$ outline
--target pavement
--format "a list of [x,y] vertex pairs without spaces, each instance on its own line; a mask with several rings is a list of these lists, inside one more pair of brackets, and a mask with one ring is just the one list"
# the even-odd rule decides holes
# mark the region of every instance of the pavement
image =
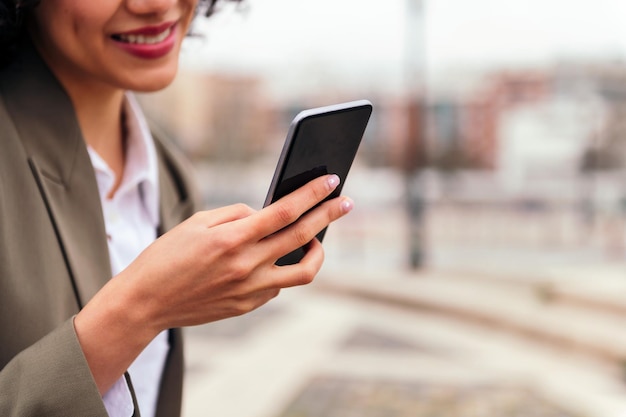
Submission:
[[533,273],[526,268],[526,275],[521,275],[519,270],[494,274],[449,270],[425,271],[418,273],[405,271],[383,272],[365,272],[356,276],[347,272],[337,274],[343,278],[322,280],[320,286],[330,291],[397,306],[416,311],[429,311],[517,334],[530,339],[551,344],[563,349],[572,350],[610,362],[626,364],[626,332],[622,331],[626,317],[626,261],[612,264],[595,265],[585,268],[563,268]]
[[[408,228],[402,197],[402,181],[386,172],[359,172],[344,191],[358,202],[354,212],[331,227],[324,241],[327,258],[324,267],[313,285],[284,290],[278,298],[248,315],[186,330],[187,371],[183,417],[565,417],[626,417],[626,253],[582,227],[575,213],[534,213],[452,210],[437,206],[428,211],[427,237],[427,266],[418,272],[404,269]],[[219,187],[205,191],[213,199],[227,195],[224,204],[248,198],[252,206],[263,200],[269,168],[238,178],[244,172],[220,166],[199,176]]]
[[414,272],[395,267],[348,263],[348,267],[331,259],[311,286],[284,290],[276,300],[248,315],[208,325],[187,329],[187,373],[183,416],[258,417],[447,416],[515,417],[519,416],[626,417],[626,264],[622,261],[563,264],[549,269],[544,265],[490,269],[446,265]]

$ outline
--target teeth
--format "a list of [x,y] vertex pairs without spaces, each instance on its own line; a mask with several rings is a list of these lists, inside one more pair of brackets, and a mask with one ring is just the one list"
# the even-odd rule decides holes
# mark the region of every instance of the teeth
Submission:
[[138,34],[139,35],[132,34],[124,35],[120,35],[114,36],[118,39],[122,41],[127,43],[138,44],[155,44],[163,41],[169,36],[171,32],[171,28],[167,28],[164,32],[154,36]]

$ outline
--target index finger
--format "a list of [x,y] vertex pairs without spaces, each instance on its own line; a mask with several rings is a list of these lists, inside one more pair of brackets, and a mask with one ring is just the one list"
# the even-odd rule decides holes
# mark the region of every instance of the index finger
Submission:
[[288,226],[298,220],[302,215],[322,201],[327,197],[336,189],[340,182],[339,177],[333,173],[316,178],[308,183],[249,217],[243,220],[248,221],[254,221],[260,225],[257,229],[259,234],[257,237],[261,239],[274,233]]

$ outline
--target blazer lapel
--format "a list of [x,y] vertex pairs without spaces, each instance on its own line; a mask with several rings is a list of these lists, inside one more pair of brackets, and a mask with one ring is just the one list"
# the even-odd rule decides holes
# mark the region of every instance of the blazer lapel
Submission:
[[69,272],[81,307],[111,278],[111,272],[104,223],[95,175],[88,154],[70,99],[30,45],[26,45],[20,59],[4,72],[0,84],[5,101],[29,158],[29,163],[44,199],[60,245],[63,251]]
[[[95,176],[83,137],[70,99],[31,45],[27,43],[21,46],[22,52],[20,58],[4,71],[0,81],[0,87],[4,99],[29,158],[29,163],[46,205],[68,268],[81,307],[85,305],[93,296],[111,277],[111,271],[104,220]],[[159,235],[169,230],[191,215],[197,207],[198,197],[195,189],[189,189],[188,185],[193,182],[188,166],[156,126],[151,126],[154,130],[155,142],[159,158],[161,224],[159,228]]]

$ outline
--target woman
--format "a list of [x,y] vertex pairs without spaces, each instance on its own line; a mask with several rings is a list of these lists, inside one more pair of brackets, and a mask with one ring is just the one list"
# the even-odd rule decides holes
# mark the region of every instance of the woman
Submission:
[[[166,87],[176,75],[180,46],[199,5],[197,0],[43,0],[33,8],[23,0],[0,0],[0,53],[4,66],[0,71],[0,375],[0,416],[131,416],[174,416],[180,413],[182,362],[180,327],[206,323],[249,312],[276,296],[281,288],[310,283],[323,263],[323,250],[313,237],[331,222],[349,212],[353,203],[347,198],[334,199],[306,213],[336,187],[339,179],[332,174],[315,180],[271,206],[257,212],[241,204],[194,214],[194,193],[183,161],[161,136],[149,129],[130,91],[154,91]],[[297,265],[277,267],[275,260],[309,241],[306,257]],[[215,0],[201,5],[213,8]]]

